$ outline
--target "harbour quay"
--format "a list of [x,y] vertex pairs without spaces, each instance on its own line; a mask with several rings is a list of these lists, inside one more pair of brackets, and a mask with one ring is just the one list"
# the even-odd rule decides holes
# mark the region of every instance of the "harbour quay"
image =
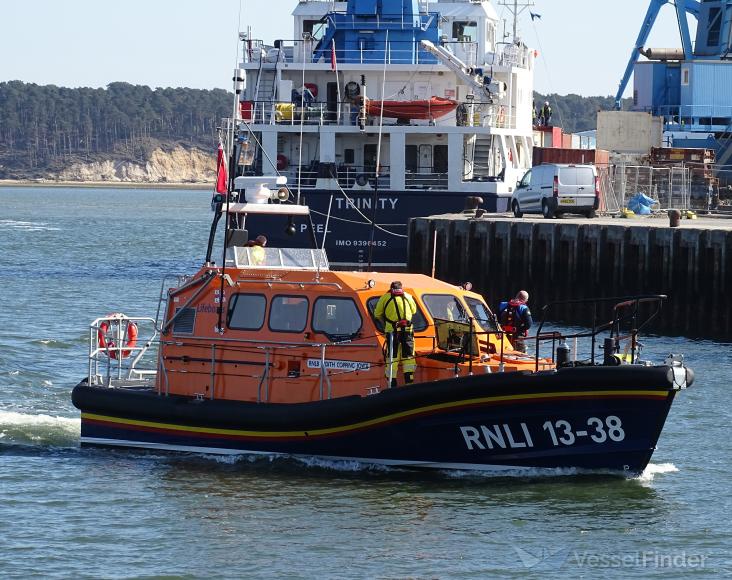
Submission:
[[[705,217],[681,220],[678,227],[670,227],[670,220],[665,214],[641,219],[565,217],[549,220],[539,217],[514,218],[507,215],[485,214],[478,218],[473,214],[446,214],[413,219],[409,223],[408,271],[431,274],[458,285],[470,281],[478,292],[484,294],[492,307],[524,288],[531,294],[530,302],[535,319],[541,316],[542,306],[549,303],[595,296],[608,297],[636,294],[665,294],[669,297],[664,306],[664,315],[653,322],[655,332],[731,340],[732,302],[724,291],[732,287],[732,218]],[[591,324],[593,315],[575,305],[557,305],[552,307],[546,318],[571,324]]]

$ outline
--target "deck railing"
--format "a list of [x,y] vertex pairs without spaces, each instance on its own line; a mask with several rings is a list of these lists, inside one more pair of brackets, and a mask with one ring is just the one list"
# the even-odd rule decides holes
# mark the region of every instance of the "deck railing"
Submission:
[[[384,44],[370,39],[364,39],[358,42],[354,48],[345,49],[341,48],[321,47],[318,39],[313,38],[309,40],[279,40],[276,45],[267,45],[261,40],[243,41],[242,62],[272,64],[281,63],[309,65],[318,63],[333,66],[333,53],[336,67],[345,68],[356,65],[411,64],[438,64],[436,57],[422,48],[420,41],[389,41]],[[477,42],[469,41],[444,41],[439,44],[453,54],[465,64],[470,67],[485,65],[492,66],[526,68],[531,68],[531,51],[527,46],[504,43],[498,43],[495,52],[485,52]]]

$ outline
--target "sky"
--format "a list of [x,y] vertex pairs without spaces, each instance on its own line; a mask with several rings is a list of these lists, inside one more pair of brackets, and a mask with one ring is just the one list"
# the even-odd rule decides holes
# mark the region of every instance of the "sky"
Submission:
[[[270,41],[276,38],[291,38],[293,34],[290,12],[298,4],[296,0],[51,0],[2,0],[0,9],[0,81],[14,80],[71,87],[103,87],[112,82],[121,81],[154,87],[231,88],[231,78],[236,59],[238,30],[251,25],[254,37]],[[542,15],[532,23],[526,11],[520,25],[521,34],[526,43],[540,51],[534,86],[541,93],[575,93],[586,96],[615,94],[648,6],[648,0],[536,0],[532,12]],[[680,47],[673,6],[667,4],[662,11],[648,45],[655,47]],[[501,18],[509,18],[508,11],[498,5],[497,10]]]

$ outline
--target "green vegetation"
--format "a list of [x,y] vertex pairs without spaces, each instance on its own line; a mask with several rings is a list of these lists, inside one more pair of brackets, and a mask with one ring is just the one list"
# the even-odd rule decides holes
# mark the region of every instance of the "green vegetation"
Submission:
[[[561,126],[566,133],[573,133],[595,129],[597,112],[602,111],[613,110],[615,104],[614,97],[584,97],[574,94],[563,95],[553,94],[544,95],[534,92],[534,98],[537,109],[541,107],[545,101],[549,101],[553,111],[553,117],[552,121],[554,125]],[[623,103],[623,110],[629,109],[633,99],[625,99]]]
[[61,168],[73,161],[97,161],[106,159],[146,161],[150,151],[158,146],[188,145],[211,149],[216,147],[216,128],[222,117],[230,116],[233,96],[223,89],[203,90],[181,88],[152,88],[120,82],[111,83],[106,89],[79,88],[73,89],[51,85],[43,86],[14,81],[0,83],[0,178],[19,178],[40,176],[41,171]]
[[[183,88],[152,88],[120,82],[111,83],[106,89],[79,88],[73,89],[51,85],[43,86],[14,81],[0,83],[0,179],[44,177],[44,173],[62,169],[72,162],[105,160],[145,162],[154,147],[168,148],[178,145],[212,150],[216,145],[216,129],[221,119],[231,115],[232,95],[223,89],[203,90]],[[547,99],[554,110],[553,122],[564,127],[565,132],[576,132],[595,128],[597,110],[611,110],[614,104],[612,97],[583,97],[576,95],[542,95],[536,92],[535,101],[538,108]]]

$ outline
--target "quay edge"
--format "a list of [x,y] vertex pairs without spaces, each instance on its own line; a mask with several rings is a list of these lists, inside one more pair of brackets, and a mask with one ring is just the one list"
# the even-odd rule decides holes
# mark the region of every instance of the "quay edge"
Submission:
[[[666,217],[641,220],[567,218],[548,220],[541,218],[516,218],[486,214],[478,218],[464,214],[448,214],[410,220],[408,271],[430,274],[432,270],[434,235],[436,231],[435,276],[454,283],[472,282],[475,289],[485,295],[492,306],[524,287],[531,293],[531,303],[536,315],[542,305],[555,301],[593,296],[613,296],[642,293],[663,293],[669,296],[663,317],[655,322],[654,331],[665,333],[732,341],[732,301],[725,298],[725,288],[732,288],[732,219],[708,218],[682,221],[681,227],[671,228]],[[557,310],[554,317],[568,323],[587,324],[587,314],[565,307]]]

